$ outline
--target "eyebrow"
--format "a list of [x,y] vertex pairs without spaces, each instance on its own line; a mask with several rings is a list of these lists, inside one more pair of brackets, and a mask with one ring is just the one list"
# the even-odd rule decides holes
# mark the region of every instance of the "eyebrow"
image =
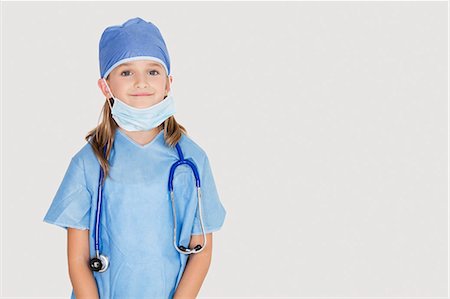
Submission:
[[[157,63],[156,63],[151,62],[147,63],[147,65],[151,65],[159,67],[161,67],[161,65]],[[130,66],[133,64],[131,63],[124,63],[119,66]]]

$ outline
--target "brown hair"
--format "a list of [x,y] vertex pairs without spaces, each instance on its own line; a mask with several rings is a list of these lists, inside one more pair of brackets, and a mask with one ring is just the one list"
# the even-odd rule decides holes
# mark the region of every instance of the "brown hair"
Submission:
[[[103,184],[109,173],[109,165],[108,160],[114,141],[115,132],[118,128],[118,126],[114,119],[112,118],[111,111],[109,104],[105,101],[102,111],[102,119],[100,123],[85,136],[86,141],[90,143],[104,173],[103,179],[101,183]],[[164,130],[164,135],[165,143],[170,147],[174,147],[183,135],[181,134],[188,134],[185,128],[175,120],[174,116],[169,116],[162,124],[157,127],[161,130]],[[106,146],[106,154],[105,156],[102,149]]]

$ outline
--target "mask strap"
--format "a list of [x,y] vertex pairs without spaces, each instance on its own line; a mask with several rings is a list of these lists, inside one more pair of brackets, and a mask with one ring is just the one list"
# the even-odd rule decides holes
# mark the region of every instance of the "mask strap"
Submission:
[[[103,78],[102,78],[105,83],[110,95],[111,95],[112,99],[113,98],[115,97],[113,96],[111,91],[105,79]],[[112,107],[109,99],[107,99],[107,101],[110,107],[110,108],[112,112]]]

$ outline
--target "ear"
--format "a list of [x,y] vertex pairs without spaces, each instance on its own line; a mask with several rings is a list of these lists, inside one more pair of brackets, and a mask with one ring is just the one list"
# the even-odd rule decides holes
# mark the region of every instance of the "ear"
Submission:
[[171,75],[167,77],[169,78],[168,79],[166,83],[166,93],[168,94],[170,92],[173,79],[172,75]]
[[102,92],[106,98],[110,98],[111,97],[109,93],[105,83],[101,77],[98,81],[98,85]]

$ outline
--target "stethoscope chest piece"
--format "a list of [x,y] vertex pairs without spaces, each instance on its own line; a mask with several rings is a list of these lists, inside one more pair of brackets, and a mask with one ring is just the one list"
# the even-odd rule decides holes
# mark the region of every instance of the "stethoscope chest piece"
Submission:
[[99,272],[103,272],[106,271],[109,265],[109,261],[107,257],[103,255],[99,255],[99,258],[95,257],[90,260],[90,269],[93,271]]

